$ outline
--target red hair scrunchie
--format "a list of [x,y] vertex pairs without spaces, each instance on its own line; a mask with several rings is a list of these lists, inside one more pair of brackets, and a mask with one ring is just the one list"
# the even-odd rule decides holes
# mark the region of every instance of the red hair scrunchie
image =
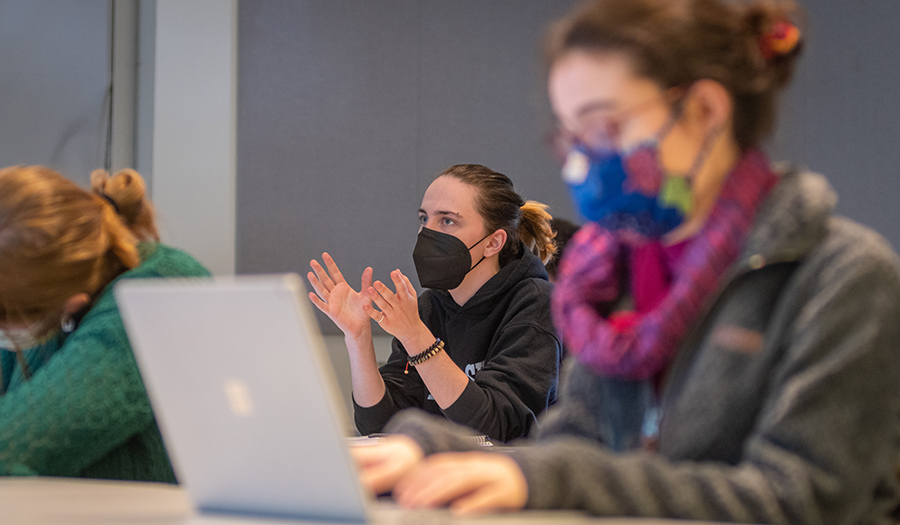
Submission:
[[787,21],[779,21],[774,23],[769,31],[759,37],[759,47],[762,54],[767,61],[778,56],[783,56],[793,51],[799,43],[801,34],[799,28]]

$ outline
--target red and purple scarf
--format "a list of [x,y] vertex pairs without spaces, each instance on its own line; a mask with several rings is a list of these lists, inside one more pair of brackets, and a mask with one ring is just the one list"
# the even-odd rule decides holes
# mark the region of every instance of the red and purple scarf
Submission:
[[[700,231],[688,240],[673,246],[665,246],[656,241],[637,246],[629,246],[617,239],[616,232],[607,230],[595,223],[586,224],[571,240],[560,263],[558,280],[552,298],[553,318],[567,348],[579,360],[597,373],[637,380],[652,378],[667,368],[690,327],[715,292],[723,275],[739,256],[760,204],[778,180],[763,152],[751,149],[742,156],[725,182],[712,211]],[[605,318],[599,310],[621,296],[620,285],[625,271],[629,271],[631,292],[635,305],[634,312],[617,312]]]

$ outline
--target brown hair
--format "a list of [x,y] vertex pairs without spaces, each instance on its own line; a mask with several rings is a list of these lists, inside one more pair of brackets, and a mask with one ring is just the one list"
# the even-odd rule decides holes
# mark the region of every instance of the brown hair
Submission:
[[[139,239],[158,239],[151,215],[145,214],[144,182],[137,173],[130,170],[105,179],[101,186],[107,193],[90,193],[51,169],[41,166],[16,166],[0,170],[0,277],[0,323],[16,324],[38,322],[40,333],[46,333],[58,323],[65,300],[84,291],[92,296],[123,271],[138,265],[140,260],[136,244]],[[117,213],[116,208],[122,211],[125,220]]]
[[507,234],[507,240],[499,255],[499,263],[501,267],[518,256],[520,241],[546,264],[556,252],[556,246],[554,240],[555,233],[550,226],[551,215],[547,212],[547,205],[534,201],[525,201],[514,189],[512,181],[505,175],[478,164],[459,164],[449,168],[437,176],[451,176],[477,190],[476,209],[484,220],[487,231],[492,232],[502,228]]
[[159,236],[155,221],[155,212],[151,203],[146,197],[146,186],[142,177],[135,171],[131,169],[121,170],[111,177],[106,170],[98,169],[91,173],[91,187],[94,192],[111,200],[120,217],[133,232],[143,240],[151,240],[159,241]]
[[549,276],[553,279],[557,277],[559,261],[567,244],[578,230],[581,226],[568,220],[557,217],[554,217],[550,223],[552,228],[556,235],[555,240],[557,247],[557,252],[546,265]]
[[755,146],[772,131],[775,122],[777,93],[790,79],[801,45],[793,46],[788,52],[767,57],[759,42],[779,21],[789,21],[800,13],[792,0],[723,1],[719,0],[598,0],[584,3],[570,14],[552,25],[546,39],[545,52],[548,67],[572,50],[622,52],[632,60],[636,74],[655,80],[664,88],[687,86],[698,80],[711,79],[723,85],[731,95],[734,106],[733,133],[738,146],[744,149]]

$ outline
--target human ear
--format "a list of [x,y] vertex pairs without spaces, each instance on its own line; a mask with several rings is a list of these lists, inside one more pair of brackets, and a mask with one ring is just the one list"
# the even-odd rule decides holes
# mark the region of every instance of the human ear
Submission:
[[484,257],[490,257],[500,252],[504,246],[507,240],[507,232],[502,229],[497,229],[488,239],[488,241],[485,247]]
[[90,296],[86,293],[82,292],[74,295],[67,299],[63,307],[63,315],[65,316],[74,314],[78,312],[90,303]]
[[684,116],[698,132],[704,136],[715,131],[725,129],[732,119],[733,111],[733,103],[730,93],[721,83],[710,79],[702,79],[693,83],[689,90],[687,100],[685,101]]

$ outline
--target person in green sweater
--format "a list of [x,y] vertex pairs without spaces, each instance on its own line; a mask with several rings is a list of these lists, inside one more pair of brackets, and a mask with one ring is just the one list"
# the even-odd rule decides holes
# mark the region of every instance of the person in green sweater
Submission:
[[126,169],[111,177],[102,169],[92,173],[90,192],[43,165],[0,169],[0,414],[0,475],[37,475],[175,482],[175,478],[112,293],[113,286],[119,279],[206,276],[210,273],[187,253],[159,243],[152,206],[145,197],[145,184],[138,173]]

